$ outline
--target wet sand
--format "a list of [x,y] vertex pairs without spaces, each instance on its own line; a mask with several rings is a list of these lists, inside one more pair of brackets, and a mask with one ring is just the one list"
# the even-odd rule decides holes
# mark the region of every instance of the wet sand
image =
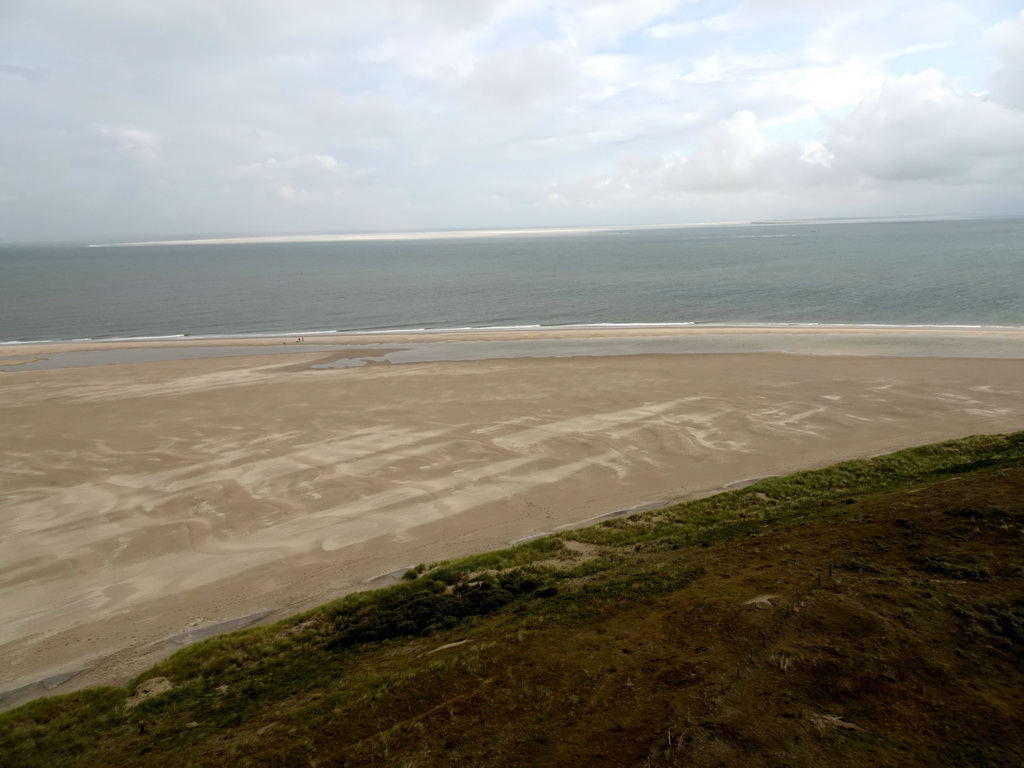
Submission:
[[[91,684],[122,682],[169,652],[216,629],[284,616],[359,588],[392,582],[405,567],[492,548],[621,510],[702,495],[738,482],[949,438],[1024,429],[1024,359],[901,358],[771,354],[657,355],[480,360],[315,368],[338,354],[296,346],[293,354],[264,354],[255,340],[251,355],[0,373],[0,690],[23,689],[5,703]],[[76,348],[5,348],[4,363]]]

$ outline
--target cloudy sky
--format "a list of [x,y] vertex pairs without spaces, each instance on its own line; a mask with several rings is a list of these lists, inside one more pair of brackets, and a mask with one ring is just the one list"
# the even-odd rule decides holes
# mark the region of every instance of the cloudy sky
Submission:
[[968,0],[355,0],[0,0],[0,241],[698,222],[834,216],[1024,214],[1024,12],[1020,2]]

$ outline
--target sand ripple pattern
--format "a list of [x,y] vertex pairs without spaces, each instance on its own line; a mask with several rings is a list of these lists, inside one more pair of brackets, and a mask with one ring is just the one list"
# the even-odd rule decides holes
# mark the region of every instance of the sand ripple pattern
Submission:
[[0,377],[0,612],[0,666],[8,684],[73,653],[94,657],[178,631],[198,616],[214,620],[267,605],[292,606],[327,597],[393,568],[484,548],[626,507],[713,491],[726,483],[972,433],[1024,429],[1024,367],[1020,361],[856,359],[758,355],[712,355],[457,362],[331,370],[295,370],[259,357],[11,374]]

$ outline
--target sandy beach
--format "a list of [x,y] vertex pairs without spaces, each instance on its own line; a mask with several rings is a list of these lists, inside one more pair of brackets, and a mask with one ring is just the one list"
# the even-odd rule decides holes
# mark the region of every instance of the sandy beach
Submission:
[[[245,340],[251,354],[44,370],[19,369],[19,362],[90,349],[150,348],[154,342],[8,347],[0,355],[0,487],[0,688],[5,706],[38,694],[123,681],[181,645],[212,630],[284,616],[356,589],[386,583],[405,567],[492,548],[638,506],[705,495],[737,482],[966,435],[1024,430],[1024,359],[909,358],[765,353],[624,355],[386,363],[379,346],[428,341],[483,340],[486,333],[451,337],[331,337],[277,351],[295,339]],[[367,361],[358,367],[313,367],[357,353]],[[179,340],[160,344],[191,349],[222,342]],[[369,352],[323,350],[331,345],[379,345]]]

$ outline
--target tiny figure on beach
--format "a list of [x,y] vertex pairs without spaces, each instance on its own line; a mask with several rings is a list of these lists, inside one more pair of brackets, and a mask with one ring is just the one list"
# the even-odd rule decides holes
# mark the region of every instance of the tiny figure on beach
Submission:
[[139,735],[144,735],[146,734],[145,723],[143,720],[138,723]]

